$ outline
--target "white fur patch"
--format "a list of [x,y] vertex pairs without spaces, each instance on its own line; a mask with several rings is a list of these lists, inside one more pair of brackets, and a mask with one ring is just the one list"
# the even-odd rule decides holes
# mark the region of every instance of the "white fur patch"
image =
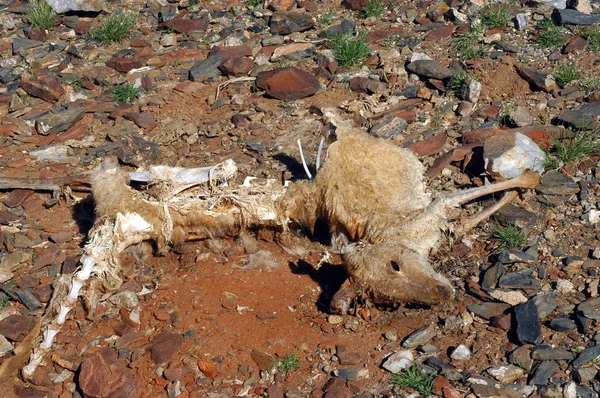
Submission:
[[124,236],[141,232],[152,232],[152,225],[145,220],[144,218],[137,213],[127,213],[125,214],[117,213],[116,220],[116,229],[118,228],[120,234]]

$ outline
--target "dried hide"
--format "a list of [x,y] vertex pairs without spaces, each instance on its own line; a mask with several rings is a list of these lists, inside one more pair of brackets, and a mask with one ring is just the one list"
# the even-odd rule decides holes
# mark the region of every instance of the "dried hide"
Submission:
[[[90,277],[95,276],[107,290],[114,290],[121,284],[119,254],[129,246],[147,240],[155,240],[160,253],[170,246],[189,239],[210,238],[234,234],[251,227],[262,227],[284,229],[293,224],[313,229],[319,219],[329,224],[333,245],[341,255],[353,285],[377,303],[402,303],[411,302],[434,304],[453,298],[454,291],[450,282],[435,270],[428,261],[429,251],[438,245],[449,208],[495,192],[517,188],[533,188],[540,182],[537,173],[528,172],[515,179],[487,186],[442,195],[432,200],[424,182],[424,167],[413,153],[390,142],[374,138],[353,127],[342,118],[332,113],[329,117],[337,127],[337,140],[329,147],[327,161],[314,180],[293,183],[287,189],[278,182],[269,180],[235,187],[225,184],[235,176],[236,167],[231,160],[209,168],[185,169],[156,166],[147,172],[125,173],[109,160],[103,161],[98,167],[92,181],[97,220],[81,260],[82,268],[73,275],[58,278],[54,296],[42,321],[43,341],[38,340],[29,363],[23,370],[24,378],[29,378],[51,348],[54,338]],[[468,220],[463,228],[468,229],[484,219],[517,195],[511,192],[496,204]],[[130,178],[155,184],[148,191],[136,191],[129,186]],[[92,309],[96,303],[91,287],[85,294]]]

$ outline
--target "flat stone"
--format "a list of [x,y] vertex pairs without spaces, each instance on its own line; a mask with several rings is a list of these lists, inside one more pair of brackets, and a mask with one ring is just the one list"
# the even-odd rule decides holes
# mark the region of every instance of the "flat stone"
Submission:
[[58,81],[52,76],[45,75],[38,78],[33,77],[29,79],[21,80],[20,85],[22,89],[32,96],[37,97],[49,102],[55,102],[63,95],[65,91]]
[[527,169],[542,173],[544,170],[544,164],[546,157],[545,153],[536,143],[526,136],[522,134],[514,132],[510,132],[505,134],[492,136],[484,142],[484,157],[485,167],[488,172],[493,175],[508,179],[517,177],[523,173]]
[[189,372],[189,368],[186,366],[177,366],[179,367],[170,368],[165,370],[164,372],[164,376],[167,380],[172,381],[180,380],[184,378]]
[[[493,298],[497,300],[508,304],[514,306],[525,302],[529,299],[519,290],[508,290],[498,289],[489,291],[489,295]],[[504,315],[500,315],[492,318],[492,322],[498,318]]]
[[17,294],[18,301],[27,307],[31,311],[35,311],[43,306],[41,302],[35,297],[30,289],[26,289],[22,290],[20,289],[15,291],[16,296]]
[[152,165],[156,163],[160,154],[160,145],[152,141],[145,140],[137,135],[127,135],[119,141],[119,145],[116,151],[117,156],[121,162],[134,165],[139,167]]
[[33,40],[29,39],[16,37],[15,39],[14,37],[12,44],[12,50],[14,55],[19,54],[22,50],[26,50],[32,48],[38,47],[44,44],[42,41]]
[[162,364],[167,362],[177,351],[183,342],[184,338],[180,335],[166,332],[158,335],[152,342],[147,350],[150,351],[152,361],[156,364]]
[[272,62],[279,61],[289,61],[296,60],[304,58],[311,57],[313,54],[315,47],[312,43],[293,43],[285,46],[277,47],[273,53],[270,59]]
[[453,24],[447,24],[449,25],[444,25],[437,28],[429,32],[424,39],[424,41],[436,41],[446,39],[452,36],[457,26]]
[[540,323],[538,312],[533,300],[527,302],[514,307],[514,311],[516,328],[516,337],[520,344],[538,344],[541,340],[542,336],[541,321]]
[[131,371],[118,361],[114,349],[107,347],[100,350],[97,354],[83,361],[78,379],[78,385],[86,397],[99,397],[126,398],[138,396],[138,383]]
[[539,319],[543,320],[555,310],[556,306],[556,301],[560,295],[557,292],[551,291],[538,294],[532,299],[538,311]]
[[342,5],[346,8],[355,11],[361,11],[366,4],[367,4],[369,0],[342,0]]
[[544,72],[538,69],[533,68],[525,66],[521,66],[517,68],[517,70],[520,76],[524,79],[535,89],[542,90],[546,92],[550,92],[553,89],[557,88],[555,79],[552,75]]
[[265,90],[268,95],[279,100],[291,101],[311,96],[318,92],[321,88],[318,80],[312,74],[294,67],[285,67],[259,73],[257,77],[256,84],[259,88]]
[[579,193],[580,189],[579,185],[570,177],[556,170],[549,171],[542,177],[541,182],[536,188],[536,192],[545,195],[551,195],[570,196]]
[[131,58],[121,57],[117,57],[113,56],[110,60],[106,62],[106,66],[114,69],[119,72],[126,73],[133,69],[139,69],[144,65],[139,61]]
[[510,110],[508,114],[508,120],[511,125],[515,127],[521,127],[533,125],[534,119],[531,115],[527,109],[521,106],[517,106],[516,108]]
[[276,365],[278,361],[271,355],[255,348],[251,353],[251,357],[258,366],[260,370],[269,371]]
[[490,267],[485,270],[483,274],[482,280],[480,284],[483,290],[488,290],[492,289],[496,287],[499,279],[506,272],[504,266],[501,262],[497,262],[497,263]]
[[13,350],[14,347],[13,346],[4,336],[0,334],[0,355],[3,355],[8,352]]
[[81,120],[85,114],[85,107],[73,107],[71,108],[54,113],[50,112],[36,119],[35,123],[37,134],[44,135],[57,134],[68,130]]
[[559,25],[567,24],[572,25],[590,25],[600,21],[600,17],[596,15],[592,15],[581,12],[576,10],[566,9],[559,9],[555,8],[552,13],[552,19]]
[[514,383],[524,375],[524,370],[520,367],[510,364],[512,365],[497,366],[486,369],[486,372],[495,379],[502,383],[509,384]]
[[34,327],[36,322],[35,318],[17,314],[16,315],[12,315],[0,321],[0,334],[4,336],[10,340],[14,342],[19,342],[23,340],[29,333]]
[[187,34],[197,31],[205,31],[208,27],[208,20],[204,19],[188,19],[177,18],[164,22],[158,26],[160,28],[169,28],[178,33]]
[[416,61],[409,63],[406,68],[409,72],[414,73],[422,77],[437,79],[442,80],[450,78],[453,75],[451,71],[434,60],[416,60]]
[[210,55],[207,59],[200,61],[196,61],[195,63],[189,71],[189,79],[196,82],[201,82],[211,78],[213,79],[218,77],[222,74],[218,67],[227,59],[220,55]]
[[390,139],[402,133],[408,126],[408,122],[403,118],[390,115],[384,117],[376,123],[373,126],[370,130],[370,134],[379,138]]
[[353,78],[349,81],[351,91],[362,93],[369,94],[374,94],[380,92],[384,87],[381,83],[372,79],[358,76]]
[[549,383],[549,379],[558,367],[557,363],[553,361],[544,361],[539,363],[532,373],[528,380],[528,384],[533,385],[546,385]]
[[41,390],[31,387],[26,387],[18,385],[14,388],[15,395],[19,398],[47,398],[48,396],[48,392],[43,390]]
[[9,208],[15,208],[19,206],[25,202],[30,196],[34,194],[34,190],[17,189],[12,191],[4,197],[2,201],[5,206]]
[[428,343],[436,334],[436,328],[430,325],[419,329],[413,332],[408,336],[406,338],[402,344],[403,347],[408,348],[412,348]]
[[531,353],[532,359],[537,360],[565,360],[570,361],[574,358],[574,354],[571,351],[554,349],[548,345],[540,345],[532,348]]
[[252,56],[252,49],[246,45],[240,45],[236,46],[216,46],[211,49],[209,56],[220,56],[226,59],[234,59],[239,58],[248,57]]
[[541,287],[539,280],[531,275],[533,268],[509,273],[507,273],[499,279],[499,287],[503,288],[512,289],[534,290],[535,291],[539,290]]
[[582,368],[577,368],[573,370],[573,379],[577,382],[581,384],[585,384],[591,381],[595,378],[599,371],[594,367],[580,367]]
[[224,63],[219,66],[219,68],[222,72],[228,76],[245,76],[249,74],[253,69],[255,65],[251,59],[246,57],[240,58],[231,58],[227,59]]
[[472,384],[471,388],[474,394],[479,398],[494,398],[498,397],[509,398],[522,398],[524,395],[513,389],[504,387],[495,387],[487,385],[481,384]]
[[340,364],[345,366],[350,365],[360,365],[363,361],[361,355],[357,352],[352,351],[348,351],[347,347],[340,345],[336,345],[336,354],[339,360]]
[[367,368],[358,367],[360,368],[346,368],[338,369],[334,371],[334,375],[350,381],[365,379],[369,378],[369,372]]
[[146,128],[150,126],[156,122],[153,116],[152,112],[144,111],[146,112],[133,112],[123,113],[123,117],[134,122],[137,126],[142,128]]
[[454,381],[463,380],[463,375],[458,369],[434,356],[428,358],[425,362],[425,364],[437,370],[440,374],[444,376],[450,380]]
[[557,318],[551,320],[548,326],[553,330],[560,332],[567,333],[569,332],[577,329],[577,327],[574,321],[570,319],[566,318]]
[[218,370],[216,364],[210,361],[202,360],[202,359],[198,361],[198,366],[201,371],[208,377],[212,379],[215,379],[218,375]]
[[269,25],[271,33],[278,35],[288,35],[295,32],[302,32],[312,28],[315,24],[314,18],[308,13],[287,12],[283,11],[275,11],[270,20]]
[[563,48],[562,51],[563,54],[568,54],[576,51],[583,50],[587,44],[587,40],[580,36],[573,36],[567,43]]
[[445,132],[441,132],[431,137],[408,146],[407,149],[409,149],[419,157],[430,156],[441,152],[446,142],[448,137]]
[[462,344],[460,344],[454,349],[450,355],[451,358],[456,361],[464,360],[468,360],[471,356],[471,352],[469,348]]
[[600,102],[591,102],[581,105],[578,109],[564,111],[561,115],[557,116],[552,122],[555,124],[578,130],[594,130],[600,127],[600,123],[596,120],[600,114]]
[[319,37],[331,37],[339,35],[351,35],[355,33],[356,29],[356,24],[354,21],[344,18],[339,24],[333,25],[325,29],[319,33]]
[[498,303],[489,302],[485,303],[477,304],[472,304],[467,306],[468,311],[472,312],[472,313],[481,318],[488,320],[495,316],[503,314],[508,311],[511,306],[507,304],[503,303]]
[[524,252],[512,249],[506,249],[501,251],[498,257],[498,261],[504,264],[522,263],[529,264],[533,264],[536,262],[536,258],[529,254]]

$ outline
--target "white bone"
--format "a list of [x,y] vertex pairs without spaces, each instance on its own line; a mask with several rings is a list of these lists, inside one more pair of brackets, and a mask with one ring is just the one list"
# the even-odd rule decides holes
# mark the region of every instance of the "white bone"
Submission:
[[[61,304],[59,315],[58,313],[57,319],[57,323],[60,325],[64,324],[65,321],[67,316],[70,311],[70,309],[68,306],[62,305]],[[77,298],[77,296],[74,297]]]
[[301,159],[304,170],[307,175],[308,179],[312,179],[312,175],[309,170],[304,156],[300,139],[298,139],[297,142],[299,149]]
[[58,330],[50,328],[48,328],[44,331],[43,336],[44,334],[44,339],[41,345],[44,348],[51,348],[53,341],[55,337],[58,332]]

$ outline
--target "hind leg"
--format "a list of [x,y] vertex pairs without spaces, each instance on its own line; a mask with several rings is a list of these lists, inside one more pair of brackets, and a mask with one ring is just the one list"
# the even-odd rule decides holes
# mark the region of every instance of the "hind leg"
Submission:
[[540,176],[535,172],[528,170],[520,176],[509,180],[493,184],[486,185],[481,187],[472,188],[458,191],[441,197],[435,200],[447,207],[456,207],[475,199],[497,192],[517,188],[524,188],[533,189],[540,183]]
[[462,225],[460,229],[463,234],[471,230],[481,222],[487,219],[505,205],[511,202],[518,197],[518,193],[514,191],[506,193],[499,201],[485,209],[469,217]]

